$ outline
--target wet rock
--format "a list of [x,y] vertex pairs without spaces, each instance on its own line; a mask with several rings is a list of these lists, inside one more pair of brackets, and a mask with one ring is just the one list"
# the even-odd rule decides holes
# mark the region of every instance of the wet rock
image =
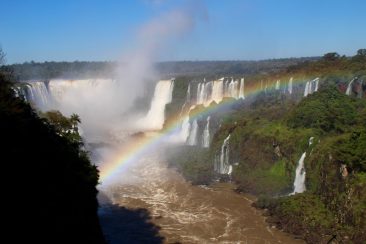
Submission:
[[343,178],[346,178],[347,177],[349,173],[348,174],[347,166],[345,164],[341,164],[340,171],[341,174]]

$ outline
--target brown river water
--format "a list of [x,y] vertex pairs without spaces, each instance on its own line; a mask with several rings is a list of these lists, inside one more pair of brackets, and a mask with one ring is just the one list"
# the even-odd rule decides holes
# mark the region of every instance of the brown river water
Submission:
[[251,207],[254,197],[235,193],[231,184],[227,183],[219,183],[209,187],[192,185],[183,179],[174,169],[168,168],[166,163],[159,153],[147,156],[124,171],[113,184],[100,187],[100,202],[101,206],[99,214],[103,230],[110,243],[210,243],[261,243],[265,244],[274,243],[305,243],[295,239],[289,235],[270,226],[266,223],[261,211]]

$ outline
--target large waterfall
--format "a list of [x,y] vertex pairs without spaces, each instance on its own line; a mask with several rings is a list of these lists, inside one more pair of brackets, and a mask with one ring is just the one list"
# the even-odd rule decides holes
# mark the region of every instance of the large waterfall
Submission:
[[[233,78],[226,78],[224,77],[217,80],[209,81],[204,80],[197,83],[196,95],[196,99],[192,99],[191,94],[191,83],[189,83],[186,96],[186,100],[182,107],[182,111],[180,115],[183,119],[184,113],[185,111],[189,119],[189,111],[197,105],[202,105],[205,107],[209,106],[213,102],[219,103],[225,98],[223,97],[228,97],[236,99],[245,99],[245,87],[244,78],[241,78],[240,81]],[[186,144],[191,145],[198,145],[204,147],[209,147],[210,141],[210,130],[209,132],[210,117],[207,117],[206,125],[204,130],[199,130],[197,120],[192,121],[189,125],[189,136],[187,137]],[[184,121],[181,126],[181,131],[178,133],[181,135],[185,135],[187,127],[183,125]],[[191,106],[190,110],[189,110],[187,114],[187,106]],[[201,135],[198,135],[198,131],[203,131]],[[186,118],[184,123],[188,123]],[[198,138],[202,138],[202,140],[198,140]],[[182,139],[184,136],[180,136]],[[183,127],[185,129],[183,132]]]
[[112,99],[115,94],[118,94],[118,83],[111,79],[95,79],[73,80],[54,79],[49,81],[33,81],[25,83],[22,94],[25,94],[25,99],[35,105],[39,109],[44,111],[53,109],[57,109],[66,114],[68,114],[68,108],[71,107],[70,110],[75,110],[76,113],[81,113],[83,112],[76,109],[85,110],[87,105],[95,104],[90,102],[97,100],[101,103],[101,99],[108,100],[108,96]]
[[304,161],[306,156],[306,152],[304,152],[298,162],[298,164],[296,170],[296,174],[294,182],[294,190],[292,194],[305,192],[304,191],[306,190],[305,183],[306,174],[304,165]]
[[229,176],[232,172],[232,166],[229,161],[229,144],[230,134],[226,137],[222,145],[220,153],[215,159],[214,166],[214,170],[220,174],[229,174]]
[[208,148],[210,143],[210,116],[208,116],[207,119],[206,125],[204,130],[203,133],[203,137],[202,146],[206,148]]
[[198,137],[197,139],[198,133],[198,124],[196,118],[192,123],[190,127],[190,132],[188,138],[187,144],[192,146],[197,145]]
[[[174,84],[174,80],[161,80],[156,84],[154,94],[150,108],[145,117],[131,123],[121,115],[129,110],[133,105],[136,93],[136,87],[131,87],[131,95],[127,92],[123,82],[110,79],[95,79],[73,80],[55,79],[46,82],[40,81],[31,81],[23,84],[17,87],[18,94],[23,96],[26,100],[34,105],[41,111],[58,110],[64,115],[69,116],[73,113],[80,115],[82,123],[81,126],[84,131],[91,140],[99,140],[99,137],[111,134],[122,133],[129,125],[133,129],[148,129],[157,130],[162,128],[165,118],[165,105],[172,101],[172,95]],[[112,129],[117,131],[111,131]]]
[[160,80],[155,87],[154,95],[151,104],[150,109],[145,117],[140,121],[142,127],[148,127],[149,129],[153,129],[157,130],[162,129],[165,119],[165,106],[172,101],[172,96],[174,85],[174,80]]
[[239,80],[234,80],[232,77],[230,81],[228,78],[220,78],[222,79],[207,82],[205,81],[197,83],[196,101],[196,105],[203,105],[206,107],[210,105],[214,100],[216,103],[220,103],[224,97],[228,97],[236,99],[243,98],[244,100],[244,88],[245,90],[244,83],[244,78],[242,78],[239,85]]

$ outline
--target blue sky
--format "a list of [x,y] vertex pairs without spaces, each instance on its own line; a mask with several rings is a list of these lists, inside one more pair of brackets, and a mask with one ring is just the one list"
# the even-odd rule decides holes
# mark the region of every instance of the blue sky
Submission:
[[164,13],[187,6],[194,7],[199,6],[198,15],[194,29],[181,38],[175,39],[170,48],[159,56],[159,60],[253,60],[272,58],[311,56],[317,56],[333,51],[347,55],[353,55],[357,49],[366,48],[366,1],[362,0],[206,0],[199,1],[167,0],[20,0],[0,0],[0,44],[6,53],[8,63],[16,63],[33,60],[37,61],[116,60],[134,45],[133,37],[139,27]]

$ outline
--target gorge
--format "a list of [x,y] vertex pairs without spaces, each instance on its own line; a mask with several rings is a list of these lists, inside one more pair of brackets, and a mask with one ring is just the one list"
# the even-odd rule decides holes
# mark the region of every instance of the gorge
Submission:
[[[131,209],[147,209],[151,215],[149,223],[162,227],[157,232],[161,241],[187,243],[246,242],[294,243],[298,241],[271,227],[276,226],[309,242],[323,241],[332,237],[328,233],[337,232],[340,237],[362,240],[362,233],[336,229],[332,224],[362,225],[358,210],[345,204],[335,188],[330,188],[329,181],[337,182],[337,189],[362,192],[363,187],[352,185],[354,180],[362,182],[363,165],[353,158],[354,165],[341,166],[348,172],[354,171],[352,176],[338,176],[339,164],[345,165],[349,153],[339,154],[333,149],[336,145],[359,150],[356,157],[362,157],[364,102],[365,86],[363,74],[352,71],[343,76],[334,77],[329,73],[319,73],[306,77],[298,71],[260,76],[243,77],[239,76],[217,78],[189,77],[179,77],[161,80],[155,84],[154,92],[146,97],[149,102],[139,113],[132,113],[128,110],[119,108],[119,104],[113,104],[114,114],[103,113],[103,105],[114,101],[103,98],[104,94],[117,92],[118,81],[110,79],[91,79],[79,80],[53,79],[45,81],[24,81],[13,86],[14,95],[42,110],[59,110],[66,115],[79,114],[82,122],[79,126],[92,159],[100,171],[100,218],[105,233],[113,243],[121,243],[121,238],[129,238],[125,231],[123,236],[116,234],[117,227],[107,222],[114,218],[114,206],[122,206]],[[322,227],[310,234],[294,231],[295,227],[304,230],[311,229],[305,219],[314,218],[319,222],[319,213]],[[298,213],[292,204],[301,206],[305,211],[292,220],[292,225],[285,225],[286,216],[281,212]],[[268,209],[270,226],[266,225],[261,213],[250,205]],[[346,220],[340,215],[333,219],[332,214],[326,211],[345,212],[352,221]],[[346,137],[352,137],[356,146],[348,147]],[[327,172],[332,172],[333,178],[327,180],[322,177]],[[314,210],[320,209],[320,213],[306,211],[310,207]],[[337,204],[331,203],[327,199],[336,199]],[[257,201],[247,193],[260,197]],[[346,190],[342,180],[349,182]],[[349,201],[358,202],[359,198],[355,197]],[[323,211],[326,205],[331,210]],[[301,65],[298,69],[309,69]]]

